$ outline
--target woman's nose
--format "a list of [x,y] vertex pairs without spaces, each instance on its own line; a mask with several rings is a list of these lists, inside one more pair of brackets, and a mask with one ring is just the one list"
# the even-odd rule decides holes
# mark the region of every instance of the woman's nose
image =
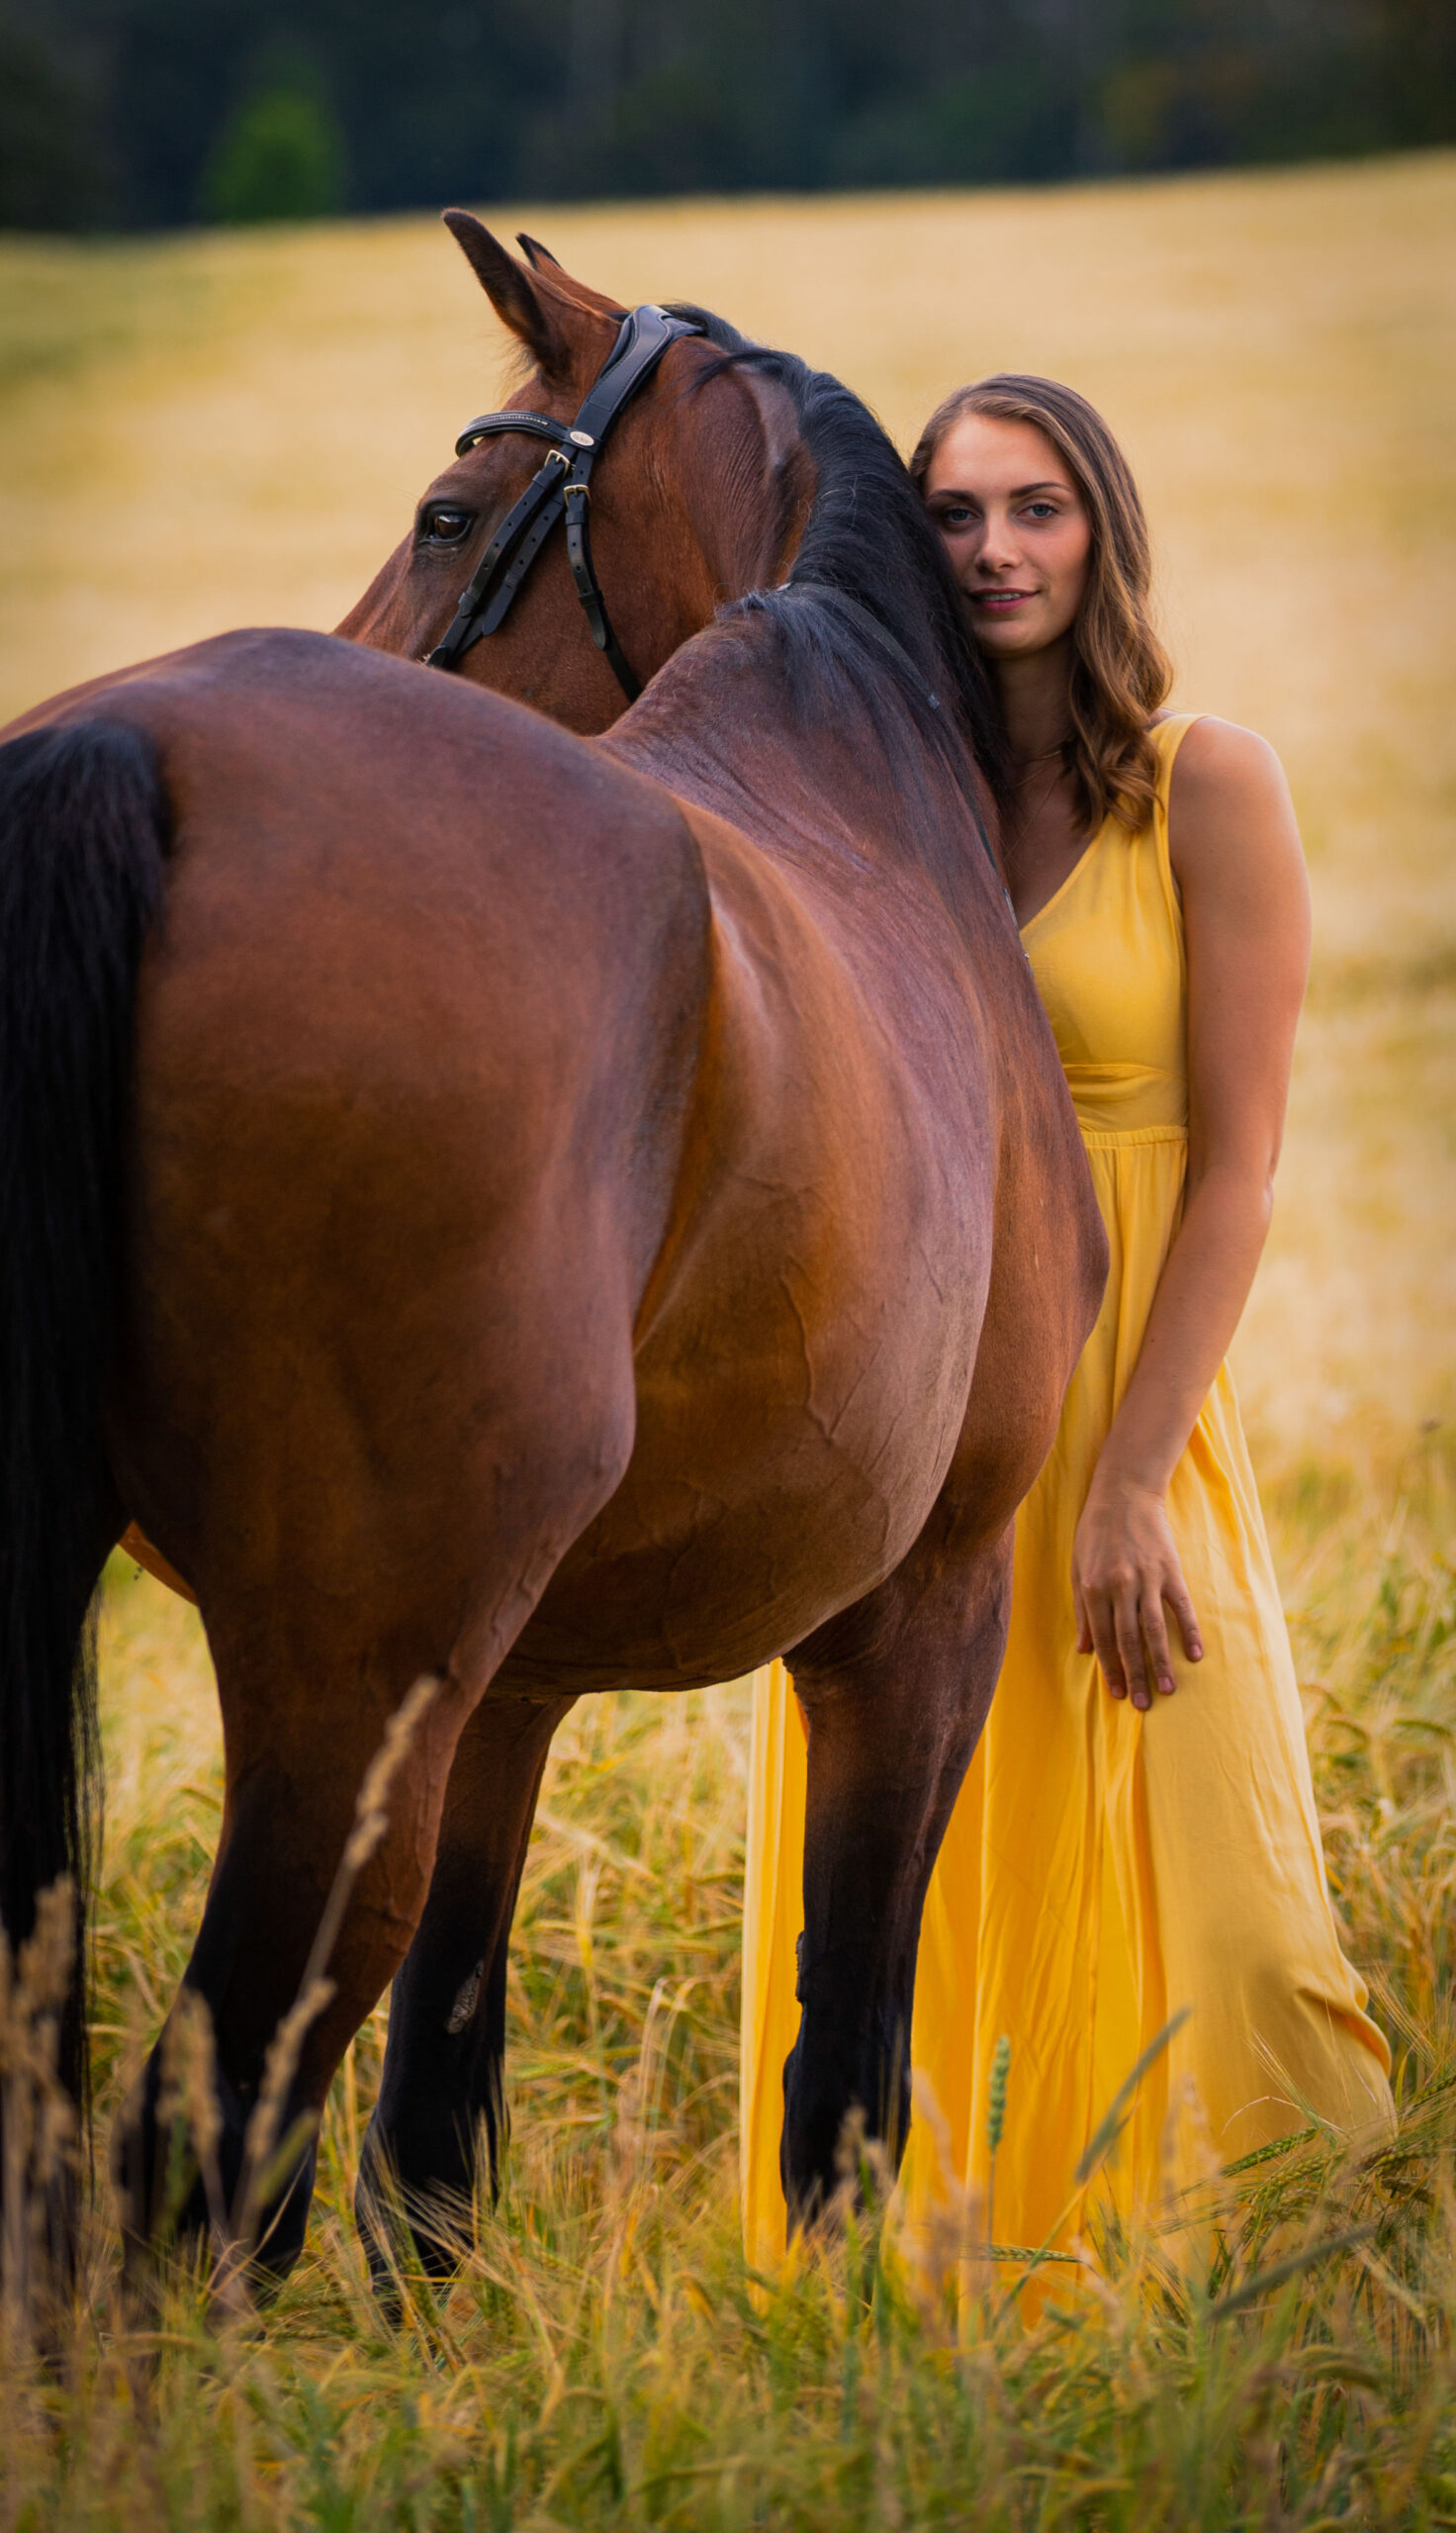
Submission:
[[993,515],[986,518],[975,560],[978,568],[989,573],[999,573],[1015,567],[1020,558],[1015,540],[1010,531],[1010,522]]

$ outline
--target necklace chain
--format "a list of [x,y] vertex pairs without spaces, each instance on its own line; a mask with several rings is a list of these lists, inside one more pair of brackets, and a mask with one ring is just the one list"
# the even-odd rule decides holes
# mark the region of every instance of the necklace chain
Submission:
[[[1041,794],[1028,804],[1023,802],[1019,804],[1018,823],[1019,827],[1029,826],[1049,802],[1062,777],[1062,769],[1058,766],[1051,774]],[[1030,760],[1030,766],[1046,762],[1046,758]],[[1023,779],[1019,779],[1016,788],[1019,794],[1022,788]]]
[[1062,759],[1073,734],[1068,734],[1049,749],[1024,758],[1022,771],[1016,778],[1018,785],[1024,782],[1033,769],[1053,759]]

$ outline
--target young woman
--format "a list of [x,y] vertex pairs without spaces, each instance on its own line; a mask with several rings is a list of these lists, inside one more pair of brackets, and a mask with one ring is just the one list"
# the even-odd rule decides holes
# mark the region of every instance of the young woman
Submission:
[[[1214,718],[1162,712],[1171,671],[1149,622],[1146,525],[1127,463],[1097,413],[1066,386],[1003,375],[957,391],[932,416],[912,460],[999,690],[1016,784],[1003,843],[1010,891],[1071,1088],[1111,1242],[1105,1306],[1070,1386],[1053,1451],[1018,1521],[1010,1640],[996,1700],[933,1878],[922,1928],[912,2053],[924,2105],[910,2151],[917,2196],[950,2179],[985,2181],[986,2094],[998,2039],[1011,2039],[1009,2109],[994,2181],[998,2239],[1035,2245],[1082,2220],[1074,2169],[1121,2083],[1179,2008],[1190,2016],[1142,2079],[1113,2172],[1098,2184],[1126,2212],[1315,2118],[1344,2129],[1390,2122],[1389,2052],[1338,1943],[1326,1890],[1298,1692],[1275,1577],[1226,1356],[1266,1235],[1311,927],[1302,852],[1284,773],[1265,741]],[[786,2226],[777,2164],[782,2060],[793,2039],[805,1746],[789,1679],[778,1663],[757,1680],[745,1923],[743,2148],[745,2234],[751,2260],[781,2253]]]

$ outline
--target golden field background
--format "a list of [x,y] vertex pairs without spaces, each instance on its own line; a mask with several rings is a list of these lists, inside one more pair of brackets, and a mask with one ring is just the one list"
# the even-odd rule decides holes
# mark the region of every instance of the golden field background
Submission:
[[[1063,376],[1102,407],[1130,452],[1154,526],[1163,620],[1179,667],[1177,700],[1259,727],[1284,754],[1302,816],[1317,897],[1317,948],[1274,1234],[1236,1356],[1246,1406],[1268,1462],[1395,1455],[1452,1405],[1456,1323],[1453,1021],[1456,1017],[1456,724],[1450,706],[1456,489],[1456,157],[1444,154],[1368,164],[1019,194],[768,201],[492,213],[499,234],[541,233],[571,269],[625,298],[689,296],[839,373],[874,406],[904,449],[947,387],[993,367]],[[434,221],[418,219],[93,247],[12,241],[0,250],[0,713],[103,670],[242,622],[335,623],[400,536],[462,422],[500,391],[502,337],[467,267]]]
[[[747,1732],[742,1683],[685,1698],[588,1700],[558,1734],[522,1888],[510,1965],[508,2086],[516,2120],[505,2194],[448,2296],[409,2288],[398,2327],[372,2303],[348,2206],[384,2032],[383,2003],[351,2048],[324,2120],[311,2244],[266,2334],[226,2325],[184,2282],[145,2329],[121,2314],[103,2190],[85,2301],[60,2374],[0,2364],[0,2524],[73,2533],[160,2526],[549,2533],[560,2525],[818,2528],[1097,2526],[1099,2533],[1456,2523],[1456,1603],[1450,1554],[1456,900],[1449,869],[1456,788],[1447,601],[1456,536],[1456,156],[1044,193],[500,212],[622,298],[688,296],[835,370],[874,403],[903,448],[948,386],[996,366],[1061,375],[1099,403],[1128,447],[1150,510],[1179,700],[1265,730],[1289,765],[1312,862],[1318,938],[1273,1239],[1236,1350],[1302,1679],[1333,1900],[1395,2053],[1401,2140],[1363,2159],[1319,2142],[1226,2186],[1209,2273],[1190,2277],[1157,2238],[1100,2247],[1098,2284],[1029,2328],[988,2263],[931,2282],[880,2262],[876,2220],[779,2282],[745,2278],[736,2231],[736,2035]],[[443,231],[415,220],[97,246],[0,240],[0,713],[120,663],[245,621],[334,623],[408,525],[415,496],[503,379],[496,322]],[[220,1735],[206,1646],[194,1613],[114,1561],[102,1642],[107,1829],[96,1911],[95,2049],[100,2129],[170,2004],[195,1931],[220,1818]]]

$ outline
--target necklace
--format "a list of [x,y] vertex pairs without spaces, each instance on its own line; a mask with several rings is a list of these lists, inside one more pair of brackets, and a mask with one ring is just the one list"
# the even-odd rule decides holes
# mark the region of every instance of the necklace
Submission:
[[1069,733],[1052,747],[1030,756],[1023,761],[1022,769],[1015,778],[1015,789],[1019,795],[1037,768],[1052,763],[1052,772],[1040,796],[1030,802],[1019,801],[1017,824],[1023,830],[1031,824],[1048,804],[1065,772],[1065,751],[1073,734]]
[[1055,760],[1050,776],[1041,794],[1029,802],[1018,800],[1018,826],[1025,831],[1049,802],[1065,773],[1064,756],[1065,740],[1053,748],[1027,759],[1023,771],[1016,779],[1015,788],[1019,796],[1034,769]]
[[1049,749],[1029,756],[1023,760],[1023,771],[1015,778],[1018,786],[1025,781],[1033,769],[1053,759],[1061,760],[1073,734],[1069,734]]
[[1049,802],[1060,779],[1059,773],[1054,773],[1042,794],[1029,803],[1020,804],[1018,823],[1018,832],[1027,829]]

